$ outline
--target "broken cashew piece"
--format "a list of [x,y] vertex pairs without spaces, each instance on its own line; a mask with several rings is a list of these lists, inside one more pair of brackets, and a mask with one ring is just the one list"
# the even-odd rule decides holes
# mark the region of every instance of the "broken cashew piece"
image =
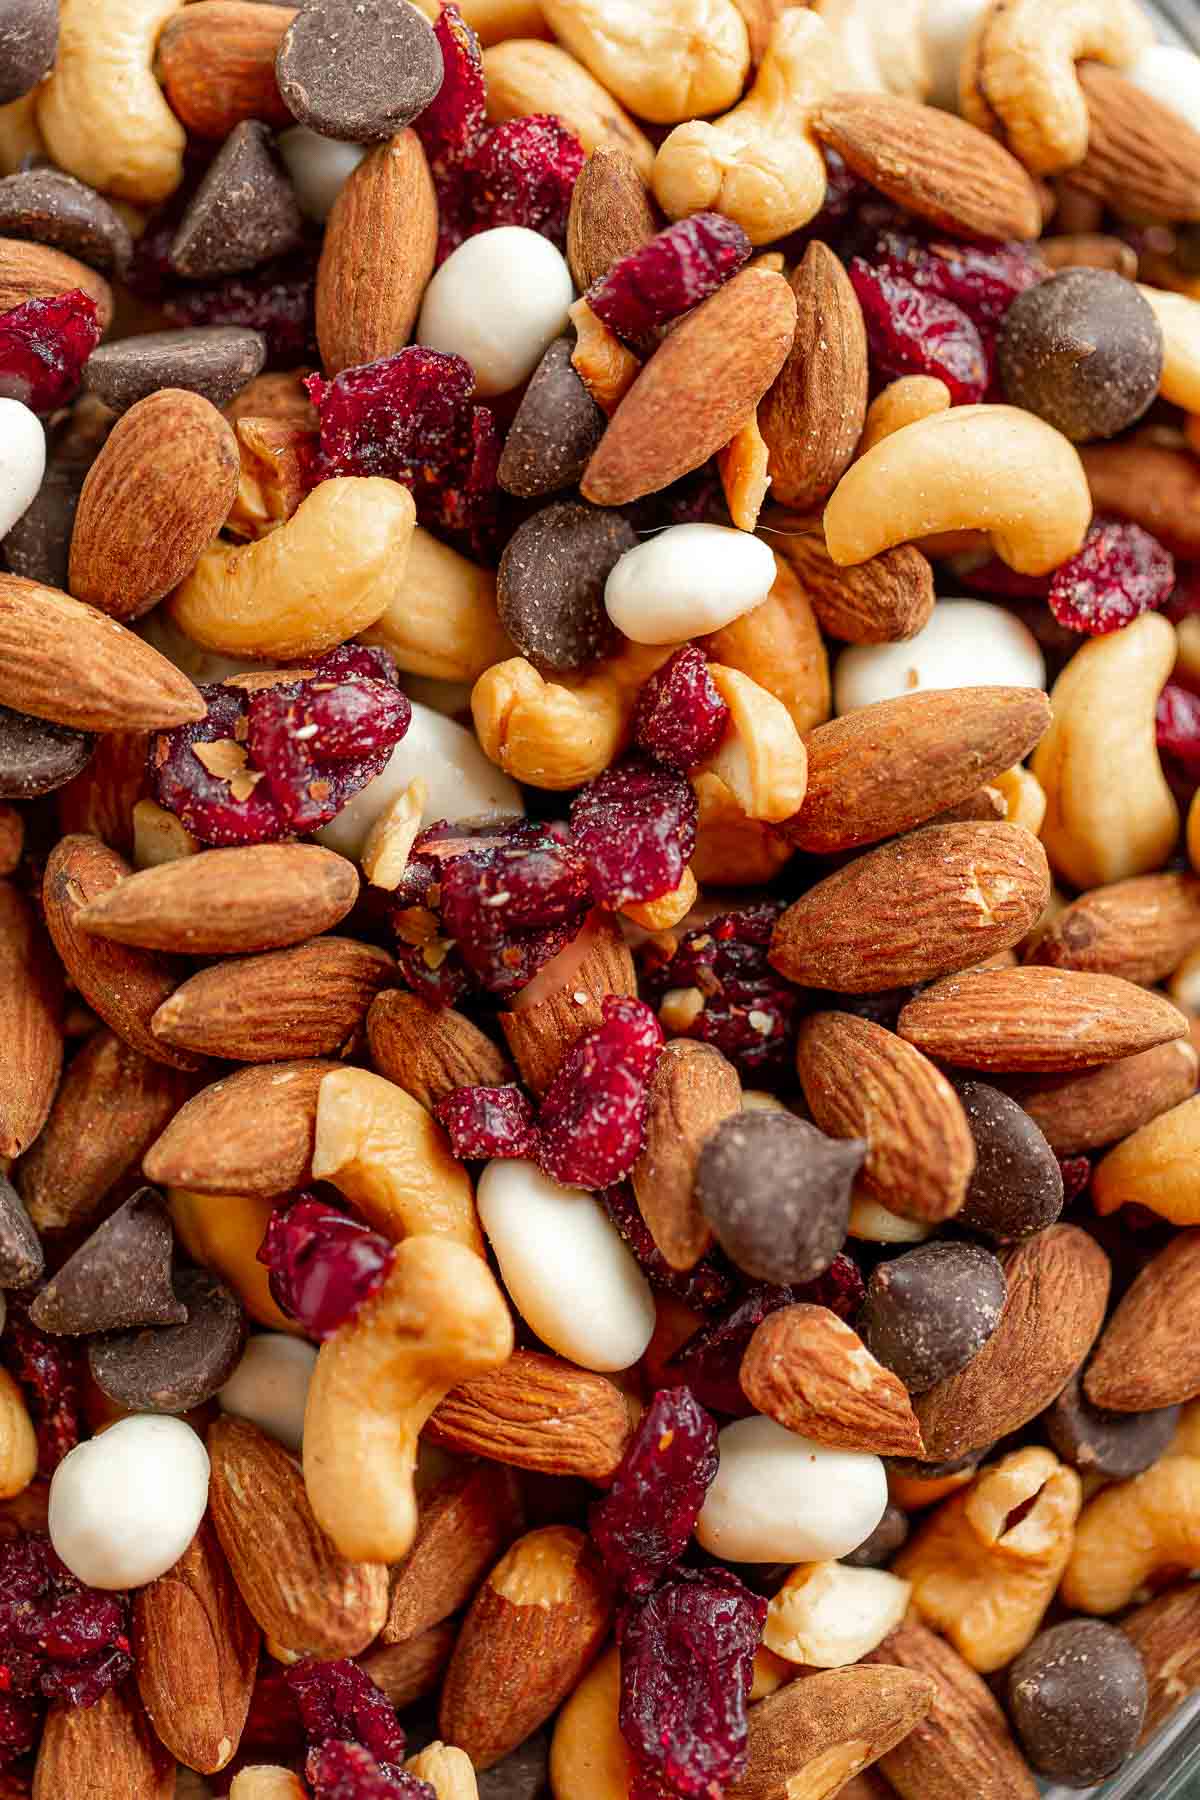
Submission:
[[464,1750],[437,1740],[404,1762],[404,1771],[426,1782],[433,1788],[438,1800],[478,1800],[478,1786],[473,1764]]
[[1192,1569],[1200,1566],[1200,1456],[1167,1454],[1138,1477],[1106,1487],[1086,1505],[1078,1523],[1074,1547],[1062,1581],[1061,1596],[1067,1606],[1089,1614],[1106,1615],[1127,1605],[1155,1572],[1169,1568]]
[[1170,292],[1139,284],[1138,290],[1151,307],[1162,330],[1164,342],[1164,358],[1159,390],[1161,396],[1191,414],[1200,413],[1200,302],[1186,294]]
[[749,34],[734,0],[543,0],[542,9],[554,34],[597,80],[639,119],[667,125],[723,109],[740,96],[750,65]]
[[814,108],[834,90],[836,61],[833,40],[823,23],[810,11],[793,8],[778,18],[752,89],[740,105],[714,123],[694,118],[671,133],[657,153],[652,181],[655,196],[669,217],[676,220],[701,210],[718,210],[742,226],[753,244],[770,243],[805,224],[820,210],[826,195],[826,163],[809,125]]
[[453,682],[474,682],[488,667],[511,654],[513,648],[496,613],[496,576],[418,527],[413,531],[403,578],[394,584],[385,612],[361,634],[363,642],[388,648],[402,672]]
[[308,1395],[303,1438],[304,1477],[315,1518],[342,1554],[354,1560],[395,1563],[410,1550],[418,1525],[414,1481],[419,1435],[437,1404],[460,1382],[503,1365],[514,1351],[510,1310],[486,1263],[470,1249],[447,1238],[415,1236],[400,1243],[385,1281],[320,1348]]
[[950,390],[939,378],[927,376],[906,376],[892,381],[870,403],[857,453],[860,458],[885,439],[908,425],[949,410],[951,403]]
[[998,556],[1013,569],[1025,575],[1045,575],[1079,551],[1093,514],[1090,491],[1079,454],[1065,436],[1033,414],[1007,405],[960,406],[919,420],[879,442],[847,471],[824,509],[826,546],[835,564],[857,565],[892,547],[943,532],[977,529],[987,533]]
[[807,785],[807,752],[790,714],[781,701],[743,672],[711,662],[707,667],[711,680],[731,712],[724,739],[704,766],[723,781],[747,818],[776,824],[793,815],[802,805]]
[[790,1663],[820,1668],[837,1668],[856,1663],[881,1643],[902,1622],[909,1605],[910,1583],[883,1569],[857,1568],[833,1560],[796,1566],[770,1602],[762,1642],[770,1650]]
[[693,772],[692,783],[698,802],[697,840],[690,868],[701,886],[725,887],[757,884],[771,881],[794,853],[788,840],[761,821],[749,819],[725,781],[711,767]]

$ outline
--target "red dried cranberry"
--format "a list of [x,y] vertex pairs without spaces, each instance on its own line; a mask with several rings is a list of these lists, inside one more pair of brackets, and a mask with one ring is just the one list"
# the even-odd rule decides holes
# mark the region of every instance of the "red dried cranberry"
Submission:
[[1181,772],[1194,784],[1200,782],[1200,695],[1174,682],[1168,682],[1160,693],[1156,709],[1156,733],[1159,750],[1176,762]]
[[315,257],[301,252],[246,273],[222,278],[219,282],[195,286],[179,283],[162,302],[167,318],[179,326],[224,324],[243,326],[260,331],[267,342],[266,367],[273,369],[292,369],[319,359],[315,336]]
[[1176,562],[1176,586],[1162,609],[1165,615],[1174,623],[1179,623],[1200,611],[1200,563],[1182,563]]
[[38,1472],[50,1477],[61,1460],[80,1441],[82,1406],[82,1354],[77,1342],[43,1333],[29,1318],[29,1303],[9,1295],[7,1309],[7,1322],[0,1340],[0,1360],[22,1388],[34,1422],[38,1446]]
[[77,1662],[51,1662],[46,1665],[41,1676],[41,1692],[46,1699],[63,1701],[72,1706],[88,1707],[95,1704],[109,1689],[120,1684],[133,1669],[133,1659],[129,1652],[128,1640],[123,1638],[121,1643],[97,1652]]
[[390,1269],[394,1253],[391,1243],[367,1227],[307,1193],[273,1212],[257,1257],[269,1270],[270,1291],[282,1310],[298,1320],[312,1337],[326,1339],[377,1290]]
[[533,114],[507,121],[486,133],[472,155],[465,171],[470,201],[476,222],[468,235],[502,226],[520,226],[540,233],[561,249],[565,249],[567,221],[574,185],[587,158],[578,137],[551,114]]
[[1118,630],[1143,613],[1161,608],[1174,588],[1175,570],[1173,557],[1155,537],[1136,524],[1110,519],[1095,519],[1079,552],[1053,572],[1047,601],[1056,620],[1071,631],[1100,636]]
[[305,1736],[310,1747],[318,1747],[334,1740],[351,1740],[363,1746],[379,1762],[399,1763],[404,1756],[406,1739],[392,1704],[363,1668],[349,1660],[326,1662],[307,1660],[288,1668],[284,1678],[297,1706]]
[[37,1740],[41,1717],[40,1709],[36,1704],[5,1691],[5,1663],[0,1659],[0,1769],[31,1751]]
[[645,1594],[681,1555],[690,1538],[718,1464],[717,1425],[685,1386],[659,1390],[653,1397],[604,1497],[590,1508],[589,1529],[612,1576],[628,1594]]
[[587,865],[593,895],[597,903],[614,908],[658,898],[678,887],[695,844],[698,809],[694,789],[682,773],[635,754],[626,756],[582,789],[570,806],[571,834]]
[[915,287],[957,304],[981,329],[998,326],[1017,297],[1050,274],[1035,246],[1013,241],[978,245],[950,240],[924,241],[912,234],[888,229],[879,235],[876,259],[898,264]]
[[0,1541],[0,1688],[26,1699],[61,1699],[72,1705],[90,1706],[131,1671],[132,1661],[126,1629],[126,1596],[87,1588],[63,1565],[46,1537],[33,1534]]
[[1092,1167],[1090,1159],[1085,1155],[1057,1158],[1063,1181],[1063,1206],[1068,1206],[1081,1196],[1086,1190],[1091,1180]]
[[850,264],[848,273],[863,310],[874,372],[887,379],[911,375],[933,376],[945,382],[954,404],[969,404],[981,400],[989,384],[989,363],[978,328],[957,304],[916,287],[899,265],[887,264],[874,268],[856,257]]
[[673,1269],[658,1248],[628,1184],[624,1183],[607,1188],[601,1197],[608,1214],[638,1261],[652,1286],[671,1294],[700,1311],[711,1311],[727,1303],[735,1287],[735,1277],[719,1251],[710,1252],[690,1270],[681,1271]]
[[634,714],[633,733],[635,743],[651,756],[687,772],[715,751],[725,733],[730,715],[728,706],[718,692],[709,674],[707,658],[694,643],[682,646],[642,687]]
[[101,333],[96,302],[81,290],[75,289],[62,294],[33,298],[0,315],[0,396],[17,400],[38,413],[48,413],[68,402],[78,389],[84,364],[100,342]]
[[603,1024],[583,1036],[565,1057],[543,1101],[538,1123],[542,1132],[537,1159],[547,1174],[562,1184],[600,1190],[619,1180],[630,1171],[642,1148],[650,1078],[662,1049],[662,1033],[654,1014],[642,1001],[609,995],[602,1002]]
[[1050,577],[1046,576],[1027,576],[1013,570],[998,557],[991,555],[985,561],[963,569],[956,569],[956,573],[966,586],[976,591],[1013,599],[1044,599],[1048,593]]
[[240,1753],[269,1753],[252,1755],[252,1761],[281,1761],[303,1746],[304,1738],[298,1710],[284,1671],[276,1665],[264,1663],[259,1671],[252,1694],[250,1708],[239,1745]]
[[356,1743],[334,1741],[312,1750],[307,1758],[305,1774],[315,1800],[438,1800],[434,1789],[421,1779],[398,1769],[380,1765],[369,1752]]
[[658,327],[700,303],[727,281],[749,257],[753,246],[741,226],[718,212],[698,212],[665,228],[643,246],[621,258],[593,283],[586,297],[593,311],[618,335],[636,343],[645,342]]
[[621,1663],[620,1728],[634,1765],[630,1800],[661,1800],[664,1791],[687,1800],[711,1800],[744,1773],[748,1700],[756,1655],[769,1603],[751,1592],[731,1571],[714,1567],[703,1570],[677,1568],[648,1599],[627,1601],[618,1616],[617,1633]]
[[413,128],[435,170],[444,162],[462,162],[470,155],[486,126],[486,86],[480,42],[455,3],[443,5],[433,28],[442,52],[444,73],[440,91],[428,107],[413,120]]
[[645,989],[657,1005],[668,990],[693,988],[699,992],[704,1003],[683,1034],[718,1047],[745,1075],[770,1080],[791,1067],[801,999],[800,991],[785,981],[769,964],[767,955],[774,926],[783,906],[766,901],[757,906],[718,916],[705,928],[686,933],[673,957],[663,963],[656,947],[648,947],[643,958]]
[[535,1153],[538,1135],[532,1103],[517,1085],[510,1084],[502,1086],[460,1086],[436,1103],[433,1114],[449,1135],[452,1153],[461,1160],[528,1157]]

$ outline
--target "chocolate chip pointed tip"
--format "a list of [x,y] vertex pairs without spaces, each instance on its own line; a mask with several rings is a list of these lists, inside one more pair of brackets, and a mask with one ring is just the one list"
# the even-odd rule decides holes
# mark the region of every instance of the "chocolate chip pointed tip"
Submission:
[[30,1286],[41,1277],[44,1267],[44,1257],[39,1237],[19,1196],[7,1178],[0,1174],[0,1289],[22,1289]]
[[176,1414],[190,1411],[213,1397],[228,1379],[240,1356],[247,1335],[244,1311],[229,1287],[204,1269],[183,1269],[175,1277],[175,1294],[186,1310],[186,1322],[93,1336],[88,1345],[88,1364],[95,1382],[110,1399],[133,1410]]
[[188,1319],[187,1307],[177,1297],[172,1286],[173,1230],[164,1205],[156,1190],[145,1186],[127,1200],[87,1238],[35,1298],[30,1314],[38,1328],[59,1335],[77,1336],[147,1325],[181,1325]]

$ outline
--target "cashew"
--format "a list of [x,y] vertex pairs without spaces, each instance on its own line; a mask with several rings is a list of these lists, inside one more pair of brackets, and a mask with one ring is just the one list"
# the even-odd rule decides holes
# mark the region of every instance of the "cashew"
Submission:
[[687,868],[678,886],[673,890],[651,901],[625,904],[621,909],[622,916],[643,930],[653,932],[669,930],[684,920],[691,911],[698,897],[698,886],[691,869]]
[[[1076,1521],[1082,1502],[1082,1485],[1076,1472],[1060,1463],[1050,1450],[1031,1447],[1011,1454],[976,1477],[968,1487],[942,1503],[893,1561],[894,1572],[912,1582],[912,1604],[924,1622],[947,1636],[970,1666],[985,1675],[1005,1665],[1034,1638],[1072,1551]],[[1028,1507],[1010,1529],[1009,1516]]]
[[748,818],[724,780],[711,770],[697,772],[692,779],[699,806],[697,839],[691,867],[701,886],[746,886],[771,881],[793,854],[790,844],[765,824]]
[[910,1584],[881,1569],[853,1567],[833,1560],[799,1565],[771,1600],[762,1639],[765,1646],[790,1662],[822,1668],[842,1667],[856,1662],[879,1645],[902,1622],[909,1604]]
[[93,187],[146,207],[166,200],[181,182],[186,133],[168,105],[152,69],[156,41],[164,22],[183,6],[182,0],[60,0],[58,49],[55,64],[38,97],[37,122],[55,164]]
[[[539,0],[462,0],[460,10],[466,23],[476,34],[485,47],[511,38],[545,37],[549,35]],[[442,0],[414,0],[420,11],[434,23],[442,11]]]
[[642,365],[639,359],[592,310],[586,299],[579,299],[569,309],[569,317],[576,330],[576,342],[572,355],[572,365],[594,402],[611,417],[641,371]]
[[728,510],[734,525],[745,531],[754,531],[770,484],[768,469],[770,451],[759,429],[756,414],[743,424],[717,456],[717,465]]
[[478,566],[419,527],[414,529],[402,578],[393,584],[385,612],[360,636],[365,643],[382,645],[392,653],[400,671],[447,681],[474,682],[488,667],[510,655],[513,647],[501,626],[496,609],[496,580],[494,572]]
[[1200,1225],[1200,1095],[1195,1095],[1143,1125],[1109,1151],[1095,1168],[1092,1194],[1094,1207],[1101,1216],[1117,1212],[1124,1204],[1136,1204],[1182,1228]]
[[738,670],[710,662],[709,675],[731,712],[724,739],[704,767],[723,781],[748,819],[777,823],[792,816],[802,804],[807,784],[807,752],[786,707],[763,687]]
[[298,1776],[286,1768],[270,1765],[247,1765],[235,1776],[229,1791],[229,1800],[305,1800],[306,1791]]
[[438,1800],[478,1800],[478,1788],[474,1768],[466,1752],[454,1746],[447,1745],[438,1740],[428,1745],[417,1755],[409,1758],[403,1766],[405,1772],[425,1781],[433,1788]]
[[410,1237],[397,1247],[393,1265],[381,1286],[321,1347],[308,1393],[303,1440],[304,1477],[315,1517],[342,1554],[355,1560],[396,1562],[410,1550],[418,1525],[414,1475],[420,1431],[436,1406],[460,1381],[502,1365],[512,1353],[514,1340],[510,1311],[486,1263],[471,1250],[447,1238]]
[[797,1677],[797,1666],[761,1645],[754,1655],[752,1684],[749,1698],[752,1703],[767,1697]]
[[1129,65],[1154,38],[1150,20],[1135,0],[995,0],[979,20],[964,56],[960,80],[962,113],[981,129],[994,131],[998,120],[1016,157],[1034,174],[1055,174],[1083,162],[1088,147],[1089,121],[1087,102],[1076,73],[1077,60],[1092,59],[1119,68]]
[[1192,414],[1200,412],[1200,301],[1182,293],[1172,293],[1145,285],[1139,285],[1139,291],[1152,308],[1162,330],[1164,342],[1164,360],[1159,390],[1162,397]]
[[256,1259],[274,1208],[274,1197],[261,1195],[209,1194],[172,1186],[167,1191],[167,1205],[180,1243],[194,1261],[215,1271],[231,1286],[252,1319],[269,1329],[303,1336],[303,1328],[281,1310],[270,1293],[267,1268]]
[[28,1487],[36,1472],[38,1457],[37,1440],[21,1389],[7,1370],[0,1369],[0,1500],[12,1499]]
[[934,377],[917,375],[898,378],[882,389],[869,406],[858,451],[860,457],[885,439],[906,426],[948,410],[951,405],[950,391],[944,382]]
[[862,1187],[861,1182],[857,1181],[852,1186],[848,1231],[850,1235],[864,1241],[891,1244],[909,1244],[922,1242],[932,1234],[934,1226],[921,1221],[905,1218],[885,1207]]
[[131,817],[133,832],[133,859],[135,868],[141,870],[197,853],[202,847],[175,815],[151,800],[142,800],[135,803]]
[[393,892],[402,879],[415,840],[420,831],[428,796],[428,786],[422,777],[416,777],[408,786],[394,796],[370,826],[361,854],[362,867],[370,885]]
[[402,1088],[374,1073],[349,1067],[327,1075],[319,1085],[312,1170],[314,1179],[331,1181],[375,1229],[394,1241],[427,1234],[454,1242],[482,1257],[484,1249],[470,1180],[462,1164],[451,1156],[444,1133],[425,1108]]
[[748,96],[734,110],[712,123],[694,117],[671,133],[657,153],[652,181],[655,196],[669,217],[676,220],[700,210],[716,209],[740,223],[753,244],[769,244],[810,221],[825,203],[827,165],[809,126],[813,108],[831,93],[835,84],[834,44],[823,23],[807,10],[791,9],[776,21],[767,51]]
[[312,436],[308,428],[298,422],[244,414],[235,421],[240,460],[238,495],[222,529],[232,535],[249,540],[264,537],[291,518],[305,495],[306,477],[301,452]]
[[620,1665],[618,1650],[614,1644],[600,1656],[561,1710],[554,1727],[550,1753],[550,1782],[554,1800],[628,1800],[633,1774],[629,1753],[619,1727]]
[[992,778],[991,785],[1000,791],[1005,803],[1006,822],[1020,825],[1035,835],[1040,834],[1047,810],[1047,798],[1039,781],[1032,771],[1023,765],[1016,766]]
[[555,36],[638,118],[667,124],[718,111],[733,104],[741,92],[751,62],[747,28],[733,0],[542,0],[543,11]]
[[1167,1569],[1195,1569],[1200,1567],[1200,1456],[1167,1454],[1138,1477],[1106,1487],[1088,1502],[1078,1522],[1074,1548],[1062,1580],[1061,1597],[1068,1607],[1091,1614],[1109,1614],[1127,1605],[1156,1572]]
[[988,532],[997,555],[1021,574],[1044,575],[1078,552],[1092,516],[1090,489],[1077,450],[1061,433],[1029,412],[1007,405],[959,406],[908,425],[876,445],[848,469],[825,508],[824,523],[828,551],[836,564],[857,565],[893,546],[945,531],[975,528]]
[[1170,622],[1150,612],[1118,632],[1085,641],[1058,678],[1051,695],[1053,722],[1033,754],[1031,770],[1045,791],[1047,806],[1041,837],[1054,870],[1082,890],[1162,868],[1180,830],[1178,809],[1162,772],[1156,745],[1155,713],[1158,694],[1172,671],[1176,639]]
[[403,580],[416,519],[411,493],[400,484],[380,478],[343,477],[324,481],[303,501],[291,519],[262,540],[236,547],[218,541],[205,550],[191,573],[165,603],[171,620],[190,638],[209,650],[264,660],[296,658],[323,653],[376,623],[386,611]]
[[838,86],[859,91],[876,89],[924,101],[933,82],[925,36],[924,15],[927,0],[814,0],[813,9],[826,23],[835,39],[843,65]]
[[796,729],[801,735],[830,719],[831,693],[827,651],[817,619],[803,583],[789,562],[777,552],[775,581],[766,599],[736,620],[701,640],[701,647],[712,660],[748,677],[784,704]]
[[515,38],[496,45],[483,56],[488,121],[494,124],[533,114],[553,113],[578,137],[588,156],[600,146],[623,150],[631,157],[641,176],[649,180],[655,152],[648,139],[610,93],[578,61],[559,46],[530,38]]

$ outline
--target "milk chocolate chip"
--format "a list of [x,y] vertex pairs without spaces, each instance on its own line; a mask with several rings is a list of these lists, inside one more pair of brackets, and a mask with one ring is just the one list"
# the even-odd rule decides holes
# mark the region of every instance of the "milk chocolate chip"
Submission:
[[619,558],[639,542],[636,532],[623,516],[573,500],[550,504],[518,527],[501,557],[497,581],[497,604],[501,622],[519,651],[548,670],[568,671],[606,654],[616,639],[603,603],[606,580]]
[[53,791],[67,783],[87,765],[93,753],[95,739],[88,734],[0,707],[0,799],[28,800]]
[[909,1533],[908,1517],[900,1507],[889,1504],[875,1529],[867,1539],[853,1551],[839,1559],[849,1566],[863,1568],[878,1568],[886,1566],[907,1540]]
[[0,180],[0,234],[41,243],[70,255],[107,274],[126,268],[132,249],[132,237],[126,225],[106,199],[84,183],[57,169],[40,168],[18,172]]
[[703,1144],[697,1168],[695,1193],[721,1247],[742,1271],[759,1280],[784,1286],[813,1280],[828,1267],[846,1239],[851,1184],[866,1156],[866,1143],[858,1139],[835,1140],[788,1112],[750,1111],[727,1117]]
[[276,61],[276,77],[283,100],[298,122],[323,135],[360,143],[379,142],[396,134],[429,105],[440,90],[444,73],[441,49],[430,24],[409,0],[307,0],[282,38]]
[[967,1079],[956,1084],[976,1146],[976,1162],[965,1200],[956,1222],[999,1243],[1012,1243],[1039,1231],[1057,1220],[1064,1203],[1063,1177],[1058,1160],[1038,1125],[1016,1100],[988,1084]]
[[1142,416],[1157,395],[1164,355],[1163,334],[1150,306],[1133,284],[1112,271],[1082,268],[1064,271],[1024,291],[1009,309],[997,343],[998,368],[1009,401],[1039,415],[1077,443],[1115,436]]
[[235,126],[210,166],[191,201],[170,247],[170,262],[177,273],[193,279],[207,279],[251,269],[300,245],[304,221],[288,174],[273,151],[269,127],[252,119]]
[[958,1242],[927,1243],[877,1266],[868,1281],[866,1299],[857,1322],[858,1333],[876,1359],[899,1376],[913,1395],[921,1394],[966,1365],[981,1350],[997,1326],[1008,1294],[1005,1276],[999,1260],[984,1247]]
[[1081,1375],[1078,1371],[1042,1418],[1047,1437],[1057,1454],[1082,1472],[1093,1472],[1116,1479],[1130,1478],[1148,1468],[1165,1451],[1174,1434],[1181,1411],[1177,1405],[1139,1413],[1116,1413],[1095,1407],[1082,1392]]
[[565,336],[552,342],[531,378],[505,440],[498,468],[499,485],[514,496],[533,498],[555,493],[577,484],[607,425],[606,415],[593,400],[572,365],[573,340]]
[[92,1233],[35,1298],[30,1310],[34,1324],[53,1334],[74,1335],[121,1330],[144,1325],[182,1325],[188,1320],[188,1308],[174,1295],[171,1279],[174,1232],[160,1196],[147,1186],[136,1193]]
[[0,1174],[0,1290],[24,1288],[40,1278],[44,1266],[44,1259],[40,1241],[22,1202],[9,1181]]
[[30,92],[50,69],[56,55],[58,34],[58,0],[0,0],[0,105],[5,105]]
[[221,409],[263,369],[267,342],[261,333],[245,327],[216,325],[149,333],[98,346],[85,367],[84,386],[118,414],[162,388],[180,388],[199,394]]
[[1023,1749],[1036,1771],[1074,1788],[1089,1787],[1119,1768],[1137,1744],[1145,1716],[1148,1690],[1145,1669],[1138,1649],[1122,1631],[1101,1621],[1077,1619],[1042,1631],[1010,1667],[1008,1686],[1010,1712]]
[[215,1395],[231,1374],[241,1354],[246,1334],[246,1319],[238,1300],[222,1282],[205,1270],[187,1268],[176,1277],[175,1292],[187,1311],[187,1323],[94,1337],[88,1344],[88,1363],[96,1384],[113,1400],[136,1411],[179,1413],[191,1410]]

